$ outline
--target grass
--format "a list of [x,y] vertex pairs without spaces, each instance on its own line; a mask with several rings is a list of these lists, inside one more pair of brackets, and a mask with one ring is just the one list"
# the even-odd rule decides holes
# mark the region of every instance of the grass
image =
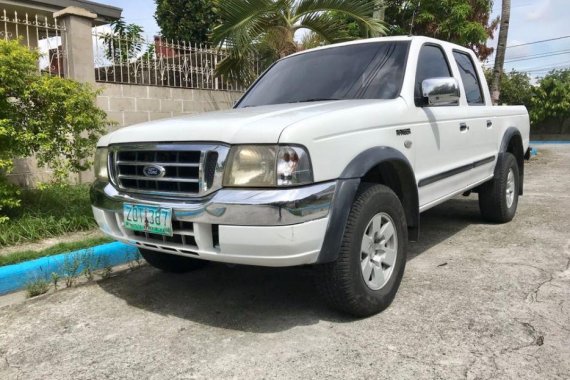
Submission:
[[9,220],[0,225],[0,248],[7,246],[31,242],[67,234],[68,233],[93,229],[96,225],[92,213],[89,197],[89,189],[87,185],[57,185],[40,189],[22,190],[21,199],[21,207],[8,212]]
[[111,242],[114,240],[103,237],[98,237],[96,238],[91,238],[76,242],[62,243],[57,244],[45,249],[36,251],[30,250],[14,252],[6,255],[0,255],[0,267],[3,266],[15,264],[22,262],[44,257],[91,247]]
[[32,281],[28,282],[25,289],[26,289],[27,297],[30,298],[38,296],[44,294],[48,292],[50,288],[50,282],[44,279],[38,278]]

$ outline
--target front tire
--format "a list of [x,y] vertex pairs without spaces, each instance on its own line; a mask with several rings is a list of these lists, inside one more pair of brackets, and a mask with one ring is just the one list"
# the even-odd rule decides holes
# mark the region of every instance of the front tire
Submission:
[[399,199],[391,189],[383,185],[363,184],[351,209],[343,237],[338,259],[332,263],[321,265],[319,269],[318,286],[320,292],[329,305],[336,309],[358,317],[366,317],[380,312],[387,308],[394,299],[403,275],[406,261],[407,237],[407,228],[404,210]]
[[505,223],[511,221],[514,217],[517,209],[520,183],[519,170],[515,157],[510,153],[504,153],[499,155],[495,169],[494,178],[482,186],[479,191],[479,205],[482,216],[487,221],[494,223]]
[[138,249],[144,259],[152,266],[163,271],[171,273],[184,273],[204,267],[209,262],[202,260],[196,259],[165,253],[144,249]]

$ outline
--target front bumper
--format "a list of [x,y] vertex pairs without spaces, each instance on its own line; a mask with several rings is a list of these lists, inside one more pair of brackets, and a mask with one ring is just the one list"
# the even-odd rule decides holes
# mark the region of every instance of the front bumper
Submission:
[[[328,226],[329,217],[337,182],[322,183],[300,188],[259,190],[223,189],[208,197],[196,199],[172,199],[168,200],[120,193],[109,183],[97,182],[91,187],[91,198],[95,217],[102,231],[117,240],[143,248],[207,260],[241,264],[268,266],[290,266],[316,263]],[[123,228],[123,206],[125,202],[151,205],[172,208],[176,235],[172,238],[135,232]]]

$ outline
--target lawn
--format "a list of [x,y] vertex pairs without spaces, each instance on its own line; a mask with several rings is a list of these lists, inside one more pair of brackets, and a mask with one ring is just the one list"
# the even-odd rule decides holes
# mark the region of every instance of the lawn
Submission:
[[36,259],[42,257],[51,256],[63,253],[74,251],[99,245],[112,242],[114,240],[104,237],[88,238],[78,242],[66,242],[57,244],[45,249],[36,251],[30,250],[15,252],[5,255],[0,255],[0,267],[15,264],[22,262]]
[[26,243],[63,235],[73,232],[89,230],[97,227],[93,217],[89,197],[89,187],[85,185],[74,186],[70,185],[61,186],[61,185],[38,189],[22,190],[20,208],[12,210],[8,213],[10,220],[0,225],[0,248],[11,245]]

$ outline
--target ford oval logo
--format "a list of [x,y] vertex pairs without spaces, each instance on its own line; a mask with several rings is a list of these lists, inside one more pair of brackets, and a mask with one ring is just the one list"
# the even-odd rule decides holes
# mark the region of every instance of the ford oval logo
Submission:
[[144,176],[148,177],[159,178],[164,176],[165,174],[165,168],[161,166],[157,165],[148,165],[144,166],[143,171]]

